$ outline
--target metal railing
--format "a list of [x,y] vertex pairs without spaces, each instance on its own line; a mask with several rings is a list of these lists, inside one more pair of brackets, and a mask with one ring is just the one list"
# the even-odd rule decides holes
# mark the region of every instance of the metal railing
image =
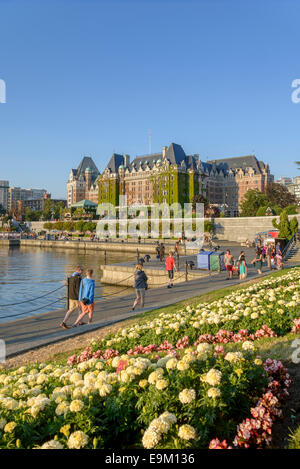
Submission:
[[282,253],[283,260],[287,257],[288,253],[292,247],[293,247],[296,242],[296,234],[294,234],[290,239],[289,241],[283,250]]

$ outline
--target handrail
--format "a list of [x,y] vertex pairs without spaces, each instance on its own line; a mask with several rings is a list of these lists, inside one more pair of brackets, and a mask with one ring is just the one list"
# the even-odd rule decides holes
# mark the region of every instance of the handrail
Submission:
[[284,259],[293,243],[296,241],[296,234],[294,234],[290,239],[289,241],[283,250],[282,255],[283,259]]

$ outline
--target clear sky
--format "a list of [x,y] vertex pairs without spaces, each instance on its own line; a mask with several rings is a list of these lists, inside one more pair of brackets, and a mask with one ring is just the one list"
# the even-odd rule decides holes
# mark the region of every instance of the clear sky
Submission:
[[65,0],[0,0],[0,79],[5,80],[7,89],[6,103],[0,105],[0,179],[8,179],[11,185],[48,189],[56,197],[66,197],[66,183],[71,167],[77,167],[83,155],[92,156],[101,172],[113,152],[129,153],[131,157],[148,153],[148,132],[152,133],[152,153],[173,142],[181,144],[187,153],[198,153],[203,160],[252,154],[270,164],[274,177],[298,175],[294,160],[300,160],[300,105],[291,101],[291,82],[300,76],[300,2],[296,0],[252,0],[247,2],[239,0],[141,0],[137,1]]

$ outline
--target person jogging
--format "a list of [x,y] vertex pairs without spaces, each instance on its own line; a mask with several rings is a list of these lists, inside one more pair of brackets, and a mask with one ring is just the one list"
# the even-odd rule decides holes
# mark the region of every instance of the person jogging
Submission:
[[92,278],[93,274],[93,270],[89,268],[86,272],[86,277],[81,281],[78,300],[79,299],[81,307],[81,313],[72,327],[76,327],[79,325],[83,325],[82,320],[85,315],[88,314],[88,323],[89,325],[92,321],[94,309],[94,302],[95,282]]
[[234,258],[229,249],[227,250],[226,251],[226,255],[225,253],[224,259],[226,270],[228,273],[228,275],[227,280],[232,279],[233,273]]
[[68,329],[67,322],[72,313],[77,310],[79,316],[81,311],[80,308],[80,304],[78,300],[79,294],[80,285],[82,280],[82,275],[83,271],[81,267],[77,266],[75,271],[72,275],[69,280],[69,307],[67,312],[63,321],[60,325],[63,329]]
[[168,272],[168,284],[167,288],[173,288],[174,268],[176,272],[177,270],[177,269],[173,255],[173,252],[171,251],[170,250],[169,255],[166,259],[165,263],[167,272]]
[[148,280],[147,276],[143,270],[143,266],[142,264],[138,264],[137,263],[136,268],[134,275],[134,287],[136,291],[136,298],[134,302],[132,308],[133,312],[140,301],[142,309],[144,307],[145,297],[145,292],[148,287],[147,286],[147,280]]

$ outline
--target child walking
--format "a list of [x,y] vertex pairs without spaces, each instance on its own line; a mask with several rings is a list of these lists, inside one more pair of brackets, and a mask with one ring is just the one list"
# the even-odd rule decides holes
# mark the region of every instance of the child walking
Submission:
[[84,316],[88,313],[88,323],[89,325],[92,321],[94,309],[94,302],[95,282],[92,278],[93,274],[93,270],[89,268],[86,272],[86,278],[83,279],[80,284],[79,296],[78,298],[80,302],[82,312],[81,313],[76,321],[72,327],[77,327],[81,322]]

